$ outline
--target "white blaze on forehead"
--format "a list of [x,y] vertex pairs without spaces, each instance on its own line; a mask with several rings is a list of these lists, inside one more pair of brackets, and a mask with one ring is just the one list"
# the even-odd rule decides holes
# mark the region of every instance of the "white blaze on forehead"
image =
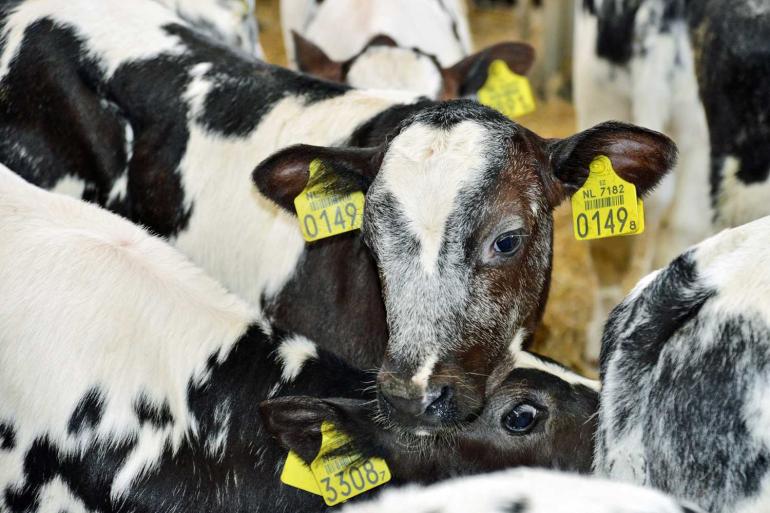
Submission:
[[422,267],[430,274],[435,269],[448,218],[455,209],[458,193],[466,186],[480,180],[485,167],[484,153],[489,134],[483,126],[471,121],[463,121],[446,130],[417,123],[406,129],[394,139],[385,158],[378,177],[386,189],[395,197],[411,231],[420,242]]
[[302,336],[295,336],[282,342],[277,351],[278,357],[283,364],[282,379],[285,382],[290,382],[299,375],[305,362],[309,359],[318,358],[316,344]]
[[599,381],[588,379],[558,365],[541,359],[534,355],[525,351],[521,351],[516,355],[515,368],[529,368],[542,371],[551,374],[568,383],[574,385],[582,385],[593,390],[599,391],[601,386]]

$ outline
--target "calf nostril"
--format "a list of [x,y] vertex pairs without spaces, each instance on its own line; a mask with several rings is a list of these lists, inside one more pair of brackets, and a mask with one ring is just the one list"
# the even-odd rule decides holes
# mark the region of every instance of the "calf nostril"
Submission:
[[432,415],[443,416],[451,406],[454,393],[452,387],[447,385],[443,386],[432,395],[436,396],[425,409],[425,414]]

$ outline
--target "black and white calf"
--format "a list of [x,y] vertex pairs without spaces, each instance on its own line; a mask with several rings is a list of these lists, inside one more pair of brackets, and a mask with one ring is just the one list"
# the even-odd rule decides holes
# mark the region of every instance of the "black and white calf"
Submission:
[[249,54],[261,59],[264,55],[259,39],[259,32],[255,10],[255,0],[155,0],[172,9],[183,19],[199,30],[218,40],[245,51]]
[[532,48],[522,43],[500,43],[470,56],[471,45],[465,8],[459,0],[327,0],[320,2],[313,0],[281,0],[282,20],[285,43],[290,60],[297,69],[326,79],[364,89],[386,89],[407,91],[433,99],[448,99],[475,95],[486,81],[488,67],[494,59],[504,60],[515,73],[526,74],[535,56]]
[[342,513],[399,513],[403,512],[464,513],[471,511],[477,513],[696,513],[697,509],[680,504],[675,499],[655,490],[604,480],[550,471],[517,469],[485,475],[458,479],[427,487],[412,486],[386,492],[373,502],[346,507]]
[[[611,122],[560,140],[545,140],[492,110],[471,101],[400,103],[388,98],[321,81],[249,59],[199,36],[154,2],[143,3],[35,0],[3,8],[4,45],[0,60],[0,159],[33,183],[99,202],[165,237],[226,286],[254,304],[263,302],[277,327],[312,336],[320,344],[379,366],[386,344],[389,350],[380,380],[384,412],[411,425],[441,427],[476,416],[486,400],[486,378],[512,343],[516,349],[527,343],[539,321],[547,295],[551,266],[552,210],[585,182],[589,163],[600,153],[611,158],[617,171],[644,193],[668,171],[675,159],[675,146],[662,134]],[[293,200],[307,185],[309,163],[318,157],[327,164],[339,186],[367,189],[363,230],[306,245],[297,229]]]
[[635,252],[642,257],[637,266],[645,274],[653,268],[665,265],[688,246],[702,240],[716,229],[739,225],[770,214],[770,150],[770,125],[764,113],[770,94],[765,88],[755,86],[770,79],[770,7],[765,1],[745,0],[713,0],[690,2],[679,0],[576,0],[575,77],[575,100],[580,126],[587,127],[607,119],[624,120],[667,133],[676,141],[681,155],[679,167],[652,197],[647,209],[651,233],[659,232],[645,250]]
[[[319,497],[281,485],[278,479],[287,451],[272,443],[262,427],[263,420],[307,460],[318,452],[320,424],[328,419],[353,436],[355,449],[368,456],[373,453],[387,457],[395,483],[413,480],[430,481],[453,475],[527,464],[587,471],[590,467],[593,428],[597,401],[596,384],[529,354],[518,355],[496,389],[487,408],[475,422],[457,431],[451,441],[422,438],[414,453],[415,441],[383,429],[371,421],[373,388],[365,385],[372,376],[352,369],[302,336],[274,333],[268,323],[248,305],[228,293],[161,240],[121,218],[90,204],[38,189],[4,168],[0,170],[0,287],[4,291],[0,313],[0,508],[8,513],[44,511],[202,511],[258,511],[285,512],[326,510]],[[258,408],[260,401],[283,394],[341,395],[349,399],[274,399]]]
[[690,249],[664,269],[648,276],[611,314],[604,334],[601,363],[602,391],[596,452],[596,472],[609,477],[651,486],[693,502],[712,513],[758,513],[770,510],[770,274],[765,264],[770,258],[770,216],[721,233]]

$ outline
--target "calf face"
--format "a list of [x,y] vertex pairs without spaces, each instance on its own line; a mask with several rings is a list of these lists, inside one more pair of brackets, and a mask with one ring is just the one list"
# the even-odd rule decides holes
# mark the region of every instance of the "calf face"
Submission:
[[293,450],[309,464],[318,453],[321,440],[321,423],[326,419],[352,437],[348,450],[368,457],[377,456],[386,459],[396,481],[432,482],[455,475],[485,472],[515,466],[529,466],[588,472],[591,468],[596,413],[598,406],[598,382],[588,380],[538,356],[523,352],[517,356],[515,367],[498,379],[486,405],[474,422],[458,426],[447,436],[414,435],[382,420],[371,402],[341,399],[322,399],[311,397],[284,397],[263,402],[260,410],[264,424],[284,448]]
[[391,89],[408,91],[436,99],[449,99],[473,95],[484,85],[487,79],[489,65],[495,60],[502,60],[515,72],[523,75],[529,70],[534,59],[534,49],[525,43],[500,43],[468,56],[449,67],[443,68],[436,57],[419,49],[400,46],[388,35],[375,35],[359,53],[344,61],[336,61],[327,56],[323,49],[293,31],[297,65],[300,70],[332,81],[344,83],[363,89]]
[[618,174],[636,185],[640,194],[648,190],[672,167],[677,152],[672,142],[661,134],[624,124],[606,123],[562,140],[546,140],[478,103],[463,100],[424,107],[390,133],[385,144],[371,148],[323,148],[301,145],[280,151],[259,165],[254,176],[260,191],[288,209],[307,183],[309,162],[319,157],[334,170],[337,188],[367,188],[362,235],[378,264],[390,336],[386,356],[378,378],[382,412],[407,427],[434,429],[476,416],[484,404],[487,377],[510,345],[518,348],[533,332],[540,319],[547,295],[551,268],[552,210],[585,182],[590,161],[598,155],[609,156]]

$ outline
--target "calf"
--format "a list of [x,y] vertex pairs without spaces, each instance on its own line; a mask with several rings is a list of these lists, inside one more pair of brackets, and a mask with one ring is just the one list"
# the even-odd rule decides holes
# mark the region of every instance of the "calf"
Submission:
[[690,249],[664,269],[647,277],[611,314],[604,335],[601,361],[602,391],[595,468],[600,474],[657,488],[680,498],[693,501],[712,513],[742,513],[766,511],[770,508],[770,405],[767,398],[770,391],[770,272],[761,264],[770,258],[770,217],[721,233]]
[[[0,160],[34,183],[101,203],[162,235],[235,292],[253,303],[264,302],[275,325],[315,337],[320,345],[353,356],[368,355],[368,367],[379,366],[386,343],[389,351],[379,380],[384,413],[417,428],[439,429],[479,414],[486,397],[486,378],[511,342],[526,345],[542,314],[551,273],[552,209],[583,184],[591,161],[599,154],[610,157],[618,173],[644,193],[668,171],[675,158],[675,146],[663,135],[628,125],[607,123],[565,139],[545,140],[490,109],[471,101],[398,103],[391,98],[355,91],[251,60],[198,36],[154,2],[137,3],[36,0],[2,7],[6,43],[0,57]],[[318,158],[326,165],[325,185],[332,190],[367,190],[363,235],[350,233],[306,246],[297,227],[293,201],[307,186],[309,164]],[[297,142],[320,144],[286,147]]]
[[[447,99],[475,95],[487,80],[489,66],[494,59],[504,60],[515,73],[525,74],[532,63],[534,52],[528,45],[517,43],[501,43],[469,56],[471,46],[465,11],[458,0],[327,0],[322,3],[311,0],[281,0],[282,20],[286,47],[291,63],[300,70],[330,80],[366,89],[392,89],[408,91],[431,98]],[[343,24],[349,27],[343,31],[338,30]]]
[[0,168],[0,286],[5,292],[0,310],[0,390],[0,509],[8,512],[97,510],[102,511],[325,511],[319,498],[278,484],[278,476],[287,452],[268,442],[257,406],[261,400],[283,394],[342,394],[357,400],[275,399],[261,408],[270,427],[290,416],[295,434],[302,425],[301,444],[288,444],[309,459],[318,451],[320,423],[328,419],[354,436],[355,449],[365,455],[386,454],[396,483],[412,480],[429,481],[455,474],[534,463],[586,471],[590,467],[592,422],[597,405],[596,384],[531,355],[519,355],[479,420],[456,431],[454,441],[466,450],[452,453],[453,444],[439,439],[422,439],[423,454],[409,453],[411,440],[378,427],[371,421],[366,382],[372,376],[350,368],[303,337],[279,333],[247,305],[224,290],[160,240],[136,226],[95,206],[33,187],[5,168]]
[[487,475],[463,478],[427,487],[412,486],[387,492],[373,502],[351,506],[343,509],[343,513],[396,513],[405,512],[464,513],[470,511],[478,513],[694,513],[699,510],[678,503],[672,498],[660,492],[631,485],[551,471],[517,469]]
[[155,0],[172,9],[183,19],[199,30],[209,35],[215,39],[240,49],[260,59],[265,58],[259,39],[259,32],[255,10],[254,0]]

